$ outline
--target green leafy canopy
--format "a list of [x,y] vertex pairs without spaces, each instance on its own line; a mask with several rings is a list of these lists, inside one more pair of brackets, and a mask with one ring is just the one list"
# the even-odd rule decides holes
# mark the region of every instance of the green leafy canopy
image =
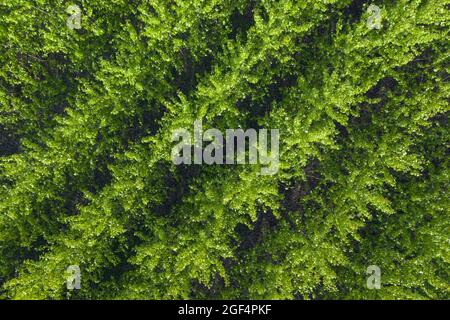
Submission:
[[[29,0],[9,0],[0,2],[0,298],[8,299],[446,299],[450,298],[449,133],[449,52],[450,0],[190,0]],[[258,165],[174,165],[171,160],[172,131],[190,127],[199,118],[207,128],[275,128],[280,130],[280,171],[274,176],[260,176]],[[381,269],[381,290],[368,290],[366,269],[373,264]],[[75,265],[81,269],[81,290],[67,290],[67,267]],[[373,3],[381,9],[381,28],[368,29],[369,5]],[[80,6],[81,28],[68,28],[68,6]]]

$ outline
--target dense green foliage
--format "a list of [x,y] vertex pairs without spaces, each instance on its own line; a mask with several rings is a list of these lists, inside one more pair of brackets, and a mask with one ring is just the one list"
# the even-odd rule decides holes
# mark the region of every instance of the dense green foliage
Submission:
[[[382,10],[382,29],[367,28],[369,1],[353,0],[85,0],[62,3],[57,0],[0,0],[0,297],[7,299],[171,299],[185,298],[250,299],[450,299],[450,221],[448,144],[450,0],[420,0],[374,1]],[[191,127],[197,118],[208,128],[276,128],[280,130],[280,172],[271,176],[258,176],[259,165],[174,165],[171,160],[172,130]],[[82,274],[82,290],[68,291],[65,284],[67,266],[79,264]],[[68,29],[66,7],[77,3],[82,11],[81,29]],[[371,265],[381,267],[381,290],[368,290],[366,268]]]

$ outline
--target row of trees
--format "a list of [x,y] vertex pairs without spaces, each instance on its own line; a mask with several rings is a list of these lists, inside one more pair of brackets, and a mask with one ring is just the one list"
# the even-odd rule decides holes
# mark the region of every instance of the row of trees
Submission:
[[[0,297],[7,299],[176,299],[180,298],[349,299],[450,298],[448,114],[449,108],[449,0],[376,0],[382,16],[381,29],[367,28],[369,1],[355,0],[88,0],[63,3],[57,0],[9,0],[0,4]],[[280,170],[276,175],[259,176],[259,165],[234,166],[174,165],[171,158],[173,130],[190,127],[199,118],[207,128],[275,128],[280,130]],[[81,268],[81,290],[67,290],[65,269],[73,264]],[[369,265],[380,266],[381,290],[368,290],[366,270]],[[81,29],[67,28],[67,6],[77,4],[81,10]]]

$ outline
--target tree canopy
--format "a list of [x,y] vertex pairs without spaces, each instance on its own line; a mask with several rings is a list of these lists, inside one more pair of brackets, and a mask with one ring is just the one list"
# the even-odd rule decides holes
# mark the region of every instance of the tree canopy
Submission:
[[[449,106],[449,52],[450,0],[114,0],[9,0],[0,2],[0,298],[7,299],[450,299]],[[276,175],[259,176],[260,165],[174,165],[171,159],[173,130],[190,127],[200,118],[205,128],[255,128],[280,129],[280,169]],[[67,267],[75,265],[81,269],[81,290],[67,290]],[[373,265],[381,269],[381,289],[367,289],[367,267]],[[80,28],[68,28],[69,5],[78,5],[81,15]],[[368,28],[371,3],[381,8],[381,28]]]

